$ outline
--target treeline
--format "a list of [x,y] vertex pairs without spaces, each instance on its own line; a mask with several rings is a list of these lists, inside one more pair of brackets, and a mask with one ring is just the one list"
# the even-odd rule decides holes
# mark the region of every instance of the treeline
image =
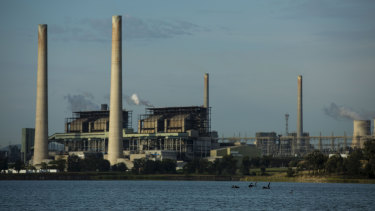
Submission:
[[250,158],[246,156],[241,159],[237,159],[231,155],[226,155],[221,159],[217,159],[211,162],[206,159],[194,159],[186,164],[183,169],[184,174],[193,174],[191,173],[200,174],[223,175],[256,175],[255,171],[251,171],[251,169],[260,169],[260,175],[266,175],[266,168],[287,167],[288,165],[294,158],[273,158],[269,156]]
[[364,149],[356,149],[351,152],[347,158],[343,158],[340,154],[335,154],[329,158],[325,155],[318,151],[313,152],[304,157],[304,159],[298,162],[291,162],[289,167],[296,167],[294,171],[292,168],[288,169],[288,176],[293,176],[302,170],[308,170],[310,174],[317,175],[331,174],[361,177],[375,178],[375,140],[371,140],[364,143]]
[[66,170],[69,172],[90,172],[94,171],[98,172],[119,171],[124,171],[128,170],[127,166],[123,163],[116,164],[111,166],[109,161],[104,159],[102,154],[87,154],[84,159],[82,159],[75,155],[72,155],[68,157],[66,165]]
[[137,174],[175,174],[176,172],[176,162],[175,160],[167,159],[163,159],[162,161],[158,160],[155,161],[151,160],[147,160],[143,158],[144,159],[140,159],[134,160],[134,166],[132,169],[132,173]]

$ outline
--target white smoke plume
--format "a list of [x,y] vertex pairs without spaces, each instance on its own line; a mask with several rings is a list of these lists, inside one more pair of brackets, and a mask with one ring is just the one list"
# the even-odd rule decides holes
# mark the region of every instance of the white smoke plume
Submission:
[[133,94],[129,97],[130,96],[125,96],[125,98],[128,104],[131,105],[146,106],[150,107],[154,107],[153,105],[146,100],[142,99],[135,93]]
[[64,96],[64,99],[67,99],[68,103],[68,109],[72,111],[72,112],[81,111],[88,111],[99,110],[99,105],[93,102],[94,98],[92,94],[88,93],[83,93],[85,94],[72,95],[68,94],[67,96]]
[[323,109],[326,115],[327,115],[337,120],[342,120],[346,119],[349,120],[362,120],[370,118],[369,116],[363,113],[358,112],[353,110],[354,109],[347,108],[343,106],[339,106],[334,103],[330,103],[332,104],[328,107],[324,107]]

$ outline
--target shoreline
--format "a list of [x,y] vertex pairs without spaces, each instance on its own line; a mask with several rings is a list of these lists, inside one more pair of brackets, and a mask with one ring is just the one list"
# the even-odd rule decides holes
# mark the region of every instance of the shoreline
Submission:
[[82,173],[82,172],[66,172],[62,173],[44,173],[22,174],[0,174],[0,180],[156,180],[169,181],[167,180],[176,181],[240,181],[253,182],[257,181],[262,182],[285,182],[308,183],[348,183],[371,184],[375,184],[375,179],[351,178],[336,176],[307,176],[305,175],[301,176],[289,177],[277,175],[267,176],[228,176],[206,175],[193,175],[171,174],[142,175],[136,175],[120,173],[111,173],[89,172]]

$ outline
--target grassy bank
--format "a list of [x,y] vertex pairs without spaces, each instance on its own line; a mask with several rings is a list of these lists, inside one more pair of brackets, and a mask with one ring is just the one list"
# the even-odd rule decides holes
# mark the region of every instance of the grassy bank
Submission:
[[111,172],[65,172],[61,173],[44,173],[22,174],[0,174],[0,180],[174,180],[211,181],[240,181],[242,176],[227,176],[205,175],[194,175],[172,174],[163,174],[137,175],[125,173]]
[[371,184],[375,184],[375,179],[358,178],[338,175],[313,175],[306,171],[300,172],[296,175],[292,177],[288,177],[286,171],[288,170],[285,168],[276,168],[272,169],[267,169],[266,175],[260,177],[260,171],[253,171],[258,176],[243,176],[240,181],[248,181],[281,182],[290,182],[313,183],[358,183]]
[[205,181],[249,181],[278,182],[291,182],[314,183],[358,183],[375,184],[375,179],[353,178],[353,177],[321,175],[314,176],[305,172],[300,172],[295,176],[291,177],[287,177],[286,169],[283,168],[266,169],[266,175],[260,176],[260,171],[256,170],[252,171],[256,176],[228,176],[206,175],[194,174],[190,175],[178,174],[160,174],[140,175],[136,175],[128,173],[114,172],[73,172],[51,173],[16,174],[0,174],[0,180],[167,180]]

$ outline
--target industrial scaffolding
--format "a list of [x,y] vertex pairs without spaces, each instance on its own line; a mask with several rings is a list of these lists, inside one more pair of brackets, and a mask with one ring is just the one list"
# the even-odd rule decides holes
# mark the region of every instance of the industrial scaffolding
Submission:
[[210,108],[201,107],[197,106],[192,106],[188,107],[176,107],[154,108],[146,108],[146,114],[139,115],[138,126],[138,133],[158,133],[162,132],[167,133],[183,133],[189,130],[194,130],[198,132],[198,134],[202,136],[209,135],[211,131],[210,124],[211,119]]
[[[67,118],[65,120],[65,132],[68,133],[94,132],[109,131],[109,110],[99,110],[97,111],[85,111],[73,112],[73,117]],[[132,111],[123,110],[123,128],[131,128],[132,124]]]

